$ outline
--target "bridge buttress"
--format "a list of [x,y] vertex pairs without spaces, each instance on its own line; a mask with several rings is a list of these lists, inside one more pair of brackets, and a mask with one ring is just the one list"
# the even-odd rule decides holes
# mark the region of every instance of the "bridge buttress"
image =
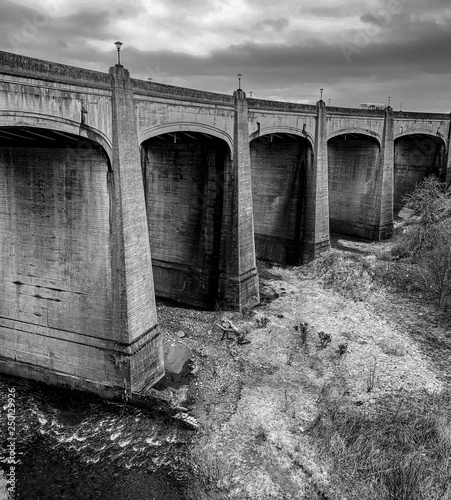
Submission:
[[124,382],[124,389],[128,392],[140,391],[144,386],[155,384],[164,374],[162,341],[158,327],[156,309],[151,258],[141,167],[134,98],[129,72],[121,66],[110,67],[111,82],[113,91],[112,99],[113,161],[110,177],[110,187],[112,196],[111,217],[111,232],[113,296],[113,328],[120,329],[114,333],[114,338],[119,338],[117,355],[121,357]]
[[316,258],[326,251],[330,249],[329,224],[329,208],[328,175],[327,135],[326,122],[326,109],[324,101],[320,100],[317,104],[317,114],[315,136],[313,166],[309,168],[307,173],[305,234],[304,243],[303,261],[308,262]]
[[219,290],[219,298],[232,307],[240,310],[244,307],[251,307],[259,303],[259,289],[255,250],[250,153],[248,115],[248,108],[245,93],[238,89],[234,93],[235,103],[233,159],[229,165],[229,169],[225,173],[225,196],[227,201],[225,209],[224,220],[225,230],[224,235]]
[[378,192],[376,198],[377,207],[375,207],[376,223],[371,239],[378,240],[390,238],[393,234],[394,216],[394,126],[393,109],[388,106],[385,111],[385,116],[381,147],[379,158],[378,175],[376,182],[376,188]]

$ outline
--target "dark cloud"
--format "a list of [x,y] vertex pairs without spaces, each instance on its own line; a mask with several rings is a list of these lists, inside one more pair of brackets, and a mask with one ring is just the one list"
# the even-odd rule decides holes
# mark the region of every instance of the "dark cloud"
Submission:
[[289,22],[288,19],[284,18],[280,18],[276,19],[265,19],[262,21],[258,23],[254,24],[253,29],[259,30],[268,28],[272,29],[276,31],[281,31],[285,28],[289,26]]
[[[282,12],[279,17],[261,17],[263,6],[255,20],[262,19],[247,30],[240,26],[230,28],[237,40],[249,39],[256,30],[264,31],[268,43],[240,42],[211,51],[206,55],[196,55],[174,50],[142,50],[128,42],[123,46],[122,60],[133,76],[145,79],[150,77],[157,81],[230,94],[236,87],[236,73],[243,73],[243,87],[253,90],[256,97],[316,101],[319,87],[325,88],[325,97],[330,96],[335,105],[354,106],[362,102],[385,102],[388,95],[404,103],[404,109],[447,111],[450,91],[446,83],[450,72],[451,10],[443,0],[432,0],[426,5],[418,0],[402,3],[402,9],[392,0],[372,11],[365,2],[347,2],[338,7],[328,7],[320,4],[302,8],[308,16],[335,17],[338,21],[352,15],[355,19],[349,27],[321,32],[301,28],[289,29],[297,23]],[[111,9],[89,9],[66,15],[39,17],[40,11],[3,0],[0,21],[1,48],[22,54],[104,71],[117,60],[113,41],[123,38],[115,29],[118,21],[136,18],[136,23],[143,21],[140,1],[129,3],[125,0],[113,3]],[[174,18],[161,18],[160,29],[171,29],[171,20],[183,17],[183,13],[210,12],[226,4],[225,0],[193,0],[189,1],[169,0],[164,4],[174,10]],[[257,10],[259,5],[274,5],[270,0],[262,0],[262,4],[249,0]],[[187,41],[197,26],[187,23]],[[105,53],[103,41],[110,41],[111,49]],[[271,43],[271,33],[274,38],[286,43]],[[389,17],[386,11],[388,5],[393,7]]]
[[343,2],[339,5],[331,6],[322,6],[304,5],[299,8],[299,13],[302,15],[309,15],[313,17],[328,18],[332,18],[336,19],[345,18],[356,15],[356,11],[358,12],[359,7],[362,8],[362,3]]
[[[142,72],[143,66],[152,71],[157,68],[152,77],[164,83],[177,83],[213,91],[228,92],[233,91],[236,73],[244,74],[243,81],[248,89],[260,89],[260,98],[276,94],[289,99],[313,99],[312,94],[321,86],[336,91],[334,100],[337,105],[358,105],[355,100],[363,102],[380,100],[390,94],[404,96],[406,107],[410,96],[415,92],[405,90],[410,87],[424,95],[418,81],[424,82],[423,75],[428,75],[429,86],[436,79],[440,92],[440,97],[435,104],[424,101],[423,109],[446,111],[448,106],[444,97],[446,76],[450,71],[448,47],[451,43],[451,32],[444,27],[440,29],[435,28],[434,34],[424,26],[425,32],[431,35],[422,37],[413,42],[392,44],[370,40],[366,46],[350,46],[354,50],[348,63],[345,57],[346,44],[337,42],[329,43],[311,38],[295,46],[249,43],[233,45],[203,57],[168,51],[145,52],[132,48],[124,56],[132,73],[147,78]],[[416,99],[415,106],[419,109],[420,100]]]
[[[2,7],[2,15],[0,19],[1,43],[2,49],[22,53],[35,53],[39,56],[45,58],[45,52],[67,48],[69,57],[71,48],[76,48],[81,55],[87,48],[86,55],[91,49],[93,41],[114,40],[117,34],[111,26],[113,21],[118,20],[117,13],[122,12],[121,20],[134,16],[138,11],[138,4],[126,4],[125,1],[108,10],[101,10],[94,8],[66,15],[54,16],[44,9],[27,7],[16,4],[8,0],[3,0]],[[44,48],[44,52],[37,52]]]

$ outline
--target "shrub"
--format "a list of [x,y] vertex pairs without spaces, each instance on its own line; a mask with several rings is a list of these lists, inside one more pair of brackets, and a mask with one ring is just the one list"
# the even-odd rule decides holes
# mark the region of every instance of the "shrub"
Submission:
[[406,197],[407,204],[419,218],[417,223],[408,225],[401,236],[399,241],[392,251],[394,255],[402,258],[410,256],[414,262],[418,262],[421,267],[423,279],[428,287],[433,290],[436,295],[438,305],[445,308],[449,305],[451,295],[451,192],[446,189],[446,185],[433,176],[431,176],[418,183],[413,193]]
[[371,263],[366,259],[359,255],[335,253],[330,254],[318,260],[316,264],[316,271],[318,275],[322,280],[325,288],[330,288],[346,297],[355,301],[364,300],[372,289],[373,273]]
[[451,228],[449,224],[440,224],[430,230],[429,238],[429,248],[424,253],[421,258],[421,263],[425,271],[425,278],[426,282],[432,289],[437,297],[437,304],[446,309],[451,297]]
[[326,333],[323,331],[319,331],[318,334],[320,342],[320,347],[322,348],[326,348],[329,343],[331,342],[332,338],[330,333]]

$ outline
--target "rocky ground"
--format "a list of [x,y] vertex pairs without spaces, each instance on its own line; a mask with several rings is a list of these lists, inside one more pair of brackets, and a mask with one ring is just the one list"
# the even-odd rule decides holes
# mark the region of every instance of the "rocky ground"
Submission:
[[[190,349],[199,371],[177,390],[167,391],[175,402],[187,406],[200,425],[188,455],[198,479],[191,484],[191,498],[234,499],[343,499],[339,486],[333,477],[333,464],[318,445],[318,435],[310,432],[321,419],[325,407],[333,401],[369,414],[376,411],[380,402],[401,393],[432,395],[442,392],[451,380],[451,337],[449,316],[435,307],[433,296],[414,266],[407,261],[394,261],[388,256],[391,243],[374,243],[334,237],[332,254],[310,265],[298,267],[279,267],[259,263],[262,305],[244,313],[197,311],[160,303],[158,313],[167,344],[180,344]],[[215,324],[230,319],[251,343],[239,344],[235,336],[221,340],[222,332]],[[330,259],[341,258],[349,254],[361,256],[360,264],[336,267],[345,274],[339,277]],[[306,322],[309,326],[306,340],[295,327]],[[324,347],[320,347],[320,331],[332,340]]]

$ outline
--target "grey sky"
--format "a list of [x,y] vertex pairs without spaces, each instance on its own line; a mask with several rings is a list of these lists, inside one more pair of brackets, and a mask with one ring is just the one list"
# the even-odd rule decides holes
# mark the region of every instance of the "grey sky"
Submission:
[[451,6],[447,0],[342,0],[317,0],[313,3],[296,0],[119,0],[0,0],[0,49],[63,63],[105,71],[116,62],[114,42],[119,39],[123,42],[122,61],[134,77],[230,94],[237,86],[237,73],[242,73],[242,87],[254,97],[312,103],[318,100],[320,87],[325,88],[323,98],[338,106],[357,106],[362,102],[386,102],[389,95],[395,109],[415,110],[448,112],[451,108],[451,88],[447,81],[451,70]]

